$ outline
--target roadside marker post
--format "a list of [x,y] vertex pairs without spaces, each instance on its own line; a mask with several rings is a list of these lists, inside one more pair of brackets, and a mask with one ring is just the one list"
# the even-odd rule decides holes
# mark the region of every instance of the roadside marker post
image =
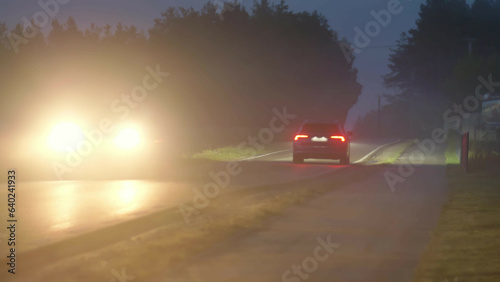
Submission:
[[463,134],[462,137],[461,156],[461,160],[460,161],[462,169],[467,173],[469,170],[468,158],[469,154],[469,132]]

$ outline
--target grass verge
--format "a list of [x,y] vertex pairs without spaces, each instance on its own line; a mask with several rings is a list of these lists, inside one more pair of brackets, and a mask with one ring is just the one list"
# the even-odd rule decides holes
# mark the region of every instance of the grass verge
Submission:
[[434,232],[430,243],[417,269],[414,281],[422,282],[441,281],[484,281],[500,281],[500,198],[500,176],[493,170],[477,172],[466,174],[457,166],[449,166],[447,173],[449,181],[450,195],[447,203],[443,208],[438,226]]
[[185,159],[202,159],[216,161],[239,161],[260,155],[277,151],[281,151],[287,149],[291,149],[291,142],[287,141],[285,142],[277,142],[273,144],[266,146],[262,146],[258,148],[255,148],[248,145],[246,146],[229,146],[221,147],[214,149],[208,149],[197,153],[184,155]]
[[448,164],[458,164],[460,163],[459,154],[460,147],[461,137],[456,131],[452,130],[451,129],[448,133],[447,138],[447,147],[445,151],[445,156],[447,165]]
[[412,146],[415,142],[415,140],[408,140],[389,146],[388,146],[372,157],[370,159],[369,163],[382,164],[394,164],[400,157],[404,152],[406,150]]
[[255,152],[257,151],[252,148],[240,148],[232,146],[225,147],[214,149],[205,150],[199,153],[195,153],[191,158],[198,159],[205,159],[217,161],[235,161],[240,160],[254,156],[257,154],[262,153],[263,150]]

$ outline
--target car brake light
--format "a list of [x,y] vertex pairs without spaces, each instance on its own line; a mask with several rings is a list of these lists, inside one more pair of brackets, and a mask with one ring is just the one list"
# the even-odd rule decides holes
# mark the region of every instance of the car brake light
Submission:
[[299,134],[295,136],[294,140],[296,141],[300,139],[301,138],[306,138],[310,137],[307,135]]
[[337,139],[343,141],[341,142],[345,142],[345,137],[343,136],[331,136],[331,139]]

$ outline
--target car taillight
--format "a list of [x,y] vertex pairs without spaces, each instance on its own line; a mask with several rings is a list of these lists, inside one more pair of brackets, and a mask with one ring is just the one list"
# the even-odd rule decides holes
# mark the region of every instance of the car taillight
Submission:
[[308,138],[309,136],[308,135],[298,134],[297,134],[294,139],[296,141],[302,138]]
[[333,139],[337,139],[343,142],[345,142],[345,137],[343,136],[332,136],[329,138]]

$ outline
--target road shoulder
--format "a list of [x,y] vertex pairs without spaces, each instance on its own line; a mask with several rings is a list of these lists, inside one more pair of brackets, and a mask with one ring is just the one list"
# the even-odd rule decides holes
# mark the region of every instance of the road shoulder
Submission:
[[492,170],[474,171],[466,174],[457,166],[449,166],[447,173],[449,181],[450,195],[440,217],[438,227],[434,230],[431,242],[418,268],[414,281],[498,281],[500,276],[498,269],[500,262],[500,208],[499,204],[500,196],[500,178],[498,171]]

